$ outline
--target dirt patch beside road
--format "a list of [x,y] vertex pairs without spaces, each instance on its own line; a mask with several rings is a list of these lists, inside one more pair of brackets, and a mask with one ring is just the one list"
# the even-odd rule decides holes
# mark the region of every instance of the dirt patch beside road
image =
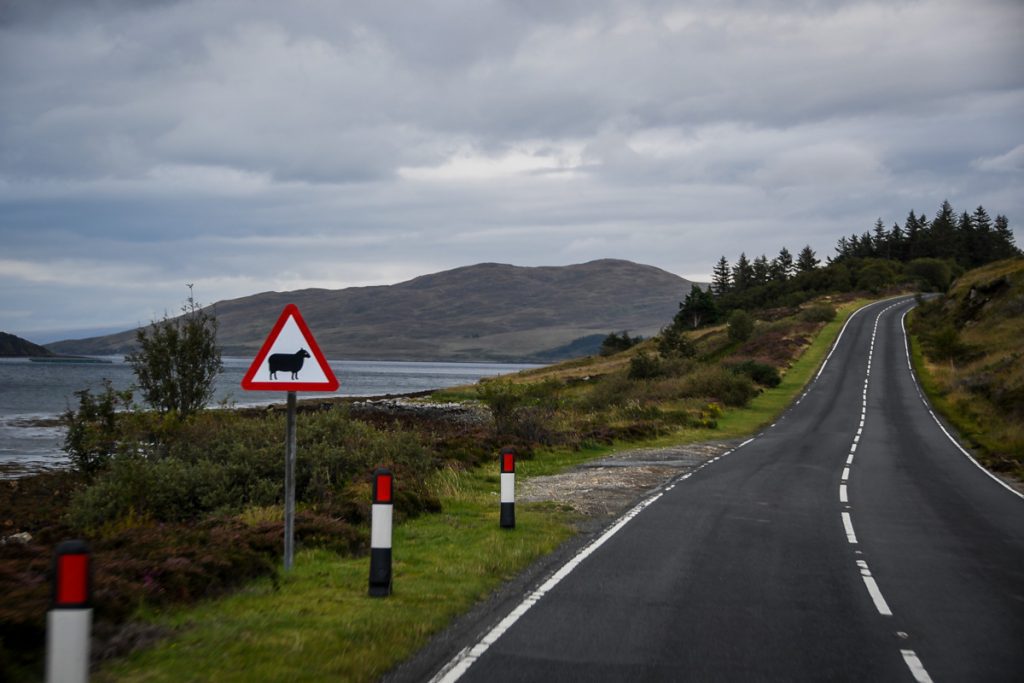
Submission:
[[709,460],[736,446],[735,441],[717,441],[678,446],[624,450],[608,457],[586,463],[560,474],[527,479],[521,484],[517,493],[517,501],[526,502],[552,501],[568,506],[587,518],[607,518],[616,516],[648,492],[662,485],[675,477],[694,470]]

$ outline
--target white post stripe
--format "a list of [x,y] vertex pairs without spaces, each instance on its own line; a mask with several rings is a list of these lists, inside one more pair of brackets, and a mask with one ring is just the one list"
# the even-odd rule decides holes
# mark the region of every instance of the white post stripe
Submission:
[[392,549],[392,521],[393,505],[389,504],[373,504],[371,511],[371,548],[384,549]]
[[500,474],[500,503],[515,503],[515,473],[504,472]]

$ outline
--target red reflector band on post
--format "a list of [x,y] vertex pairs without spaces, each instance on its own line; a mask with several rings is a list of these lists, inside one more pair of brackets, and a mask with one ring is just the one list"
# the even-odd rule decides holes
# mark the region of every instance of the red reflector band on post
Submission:
[[501,472],[506,473],[511,473],[515,471],[515,457],[516,453],[514,449],[510,447],[502,448],[500,455],[501,459]]
[[373,492],[373,503],[392,503],[393,475],[387,470],[377,470],[375,474]]
[[83,540],[68,540],[60,543],[56,546],[51,567],[52,585],[52,607],[56,609],[77,609],[90,607],[92,587],[91,557],[88,545]]
[[61,555],[58,560],[57,577],[57,588],[55,602],[57,607],[69,605],[80,605],[86,603],[88,599],[88,568],[89,556],[84,554]]

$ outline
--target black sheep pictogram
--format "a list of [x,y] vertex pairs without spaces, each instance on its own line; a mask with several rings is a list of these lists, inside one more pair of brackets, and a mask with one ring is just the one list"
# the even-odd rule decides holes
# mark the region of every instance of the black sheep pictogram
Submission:
[[278,353],[270,355],[268,360],[270,377],[271,380],[277,380],[277,371],[287,371],[291,373],[291,380],[298,380],[298,373],[303,366],[304,359],[311,357],[308,351],[301,349],[293,354]]

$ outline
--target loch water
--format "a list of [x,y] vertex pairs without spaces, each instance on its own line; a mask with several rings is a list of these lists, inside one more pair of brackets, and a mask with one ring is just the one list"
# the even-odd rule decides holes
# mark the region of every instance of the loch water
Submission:
[[[0,359],[0,466],[15,465],[19,469],[35,469],[61,466],[68,461],[60,448],[63,436],[62,428],[53,424],[54,419],[69,408],[77,406],[75,392],[85,389],[100,391],[106,379],[117,389],[129,388],[135,380],[131,368],[120,356],[102,358],[110,363],[81,364],[63,363],[35,363],[25,359]],[[298,392],[299,399],[320,396],[374,396],[409,393],[474,383],[484,377],[506,374],[536,366],[531,365],[481,362],[477,363],[331,360],[329,364],[341,383],[338,391],[329,394]],[[240,382],[252,359],[225,357],[223,373],[217,378],[213,403],[239,406],[278,403],[285,401],[285,392],[257,392],[241,390]]]

